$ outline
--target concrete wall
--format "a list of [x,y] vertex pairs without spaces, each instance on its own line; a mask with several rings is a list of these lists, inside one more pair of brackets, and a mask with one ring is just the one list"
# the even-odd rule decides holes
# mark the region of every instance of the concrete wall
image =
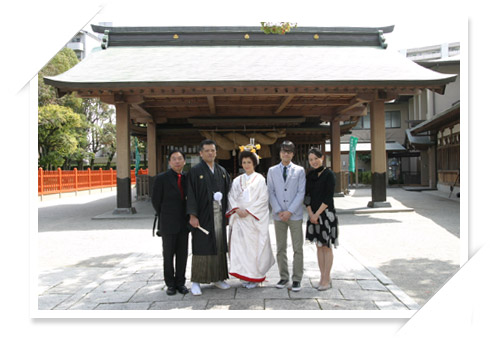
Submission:
[[[446,85],[446,87],[444,95],[436,94],[434,96],[434,102],[436,114],[437,113],[443,112],[452,107],[456,102],[460,100],[460,76],[458,76],[455,82]],[[441,73],[450,74],[460,74],[460,69],[459,65],[448,65],[446,66],[441,66],[433,68],[433,70]]]
[[[404,102],[393,104],[385,103],[385,111],[400,111],[401,115],[401,128],[386,128],[386,142],[397,142],[404,145],[406,134],[405,136],[405,131],[408,127],[408,123],[407,123],[409,111],[408,103]],[[358,143],[371,141],[371,134],[370,129],[353,129],[351,134],[347,134],[341,137],[341,143],[349,142],[351,136],[359,137]],[[368,110],[368,116],[369,114],[369,108]]]

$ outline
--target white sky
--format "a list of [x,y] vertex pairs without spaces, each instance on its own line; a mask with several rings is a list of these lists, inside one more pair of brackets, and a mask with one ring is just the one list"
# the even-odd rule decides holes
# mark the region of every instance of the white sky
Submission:
[[466,27],[469,20],[460,7],[451,7],[452,1],[445,1],[446,9],[442,11],[438,1],[424,1],[422,7],[415,1],[362,1],[307,1],[291,0],[277,1],[251,0],[242,2],[228,1],[176,1],[168,2],[143,0],[128,2],[112,2],[105,6],[91,22],[97,24],[104,21],[112,22],[114,26],[259,26],[261,21],[279,22],[283,21],[296,22],[300,26],[356,26],[377,27],[395,25],[395,32],[385,35],[389,49],[403,49],[466,40]]

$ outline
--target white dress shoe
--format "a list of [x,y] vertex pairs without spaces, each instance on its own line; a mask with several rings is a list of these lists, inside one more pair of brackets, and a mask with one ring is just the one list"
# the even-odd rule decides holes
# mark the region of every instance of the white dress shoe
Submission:
[[192,283],[191,288],[191,293],[195,296],[203,295],[202,294],[201,288],[199,283]]
[[217,281],[219,282],[214,282],[214,285],[219,288],[222,289],[229,289],[230,287],[230,285],[223,281]]

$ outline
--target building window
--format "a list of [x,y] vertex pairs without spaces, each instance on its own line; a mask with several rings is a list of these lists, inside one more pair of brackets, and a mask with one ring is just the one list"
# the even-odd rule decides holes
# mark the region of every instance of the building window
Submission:
[[401,126],[401,112],[399,111],[386,111],[385,114],[385,127],[388,128],[400,128]]
[[368,113],[368,115],[360,117],[358,123],[353,129],[359,130],[364,129],[370,129],[370,116]]
[[[385,127],[388,128],[401,128],[401,112],[399,111],[386,111],[385,114]],[[358,124],[352,129],[359,130],[366,129],[370,129],[370,116],[368,113],[368,115],[360,117]]]

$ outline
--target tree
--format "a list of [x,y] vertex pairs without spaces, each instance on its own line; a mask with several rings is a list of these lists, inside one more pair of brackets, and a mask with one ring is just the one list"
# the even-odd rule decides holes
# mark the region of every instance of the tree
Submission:
[[[59,114],[62,112],[67,112],[79,114],[83,111],[83,100],[77,97],[73,94],[68,94],[60,98],[58,98],[55,88],[44,83],[43,77],[57,75],[67,71],[79,62],[74,51],[65,47],[52,58],[43,68],[38,75],[38,97],[39,115],[41,115],[41,110],[45,114],[49,111],[52,115],[55,110]],[[71,147],[76,144],[70,144],[69,149],[73,152],[67,153],[65,149],[58,152],[50,149],[48,157],[46,146],[39,144],[39,149],[44,151],[39,153],[40,158],[39,163],[45,165],[53,166],[53,162],[58,166],[63,166],[63,168],[69,168],[72,160],[76,160],[79,167],[83,166],[83,160],[86,156],[85,148],[87,144],[83,135],[83,131],[86,127],[86,124],[80,124],[67,139],[71,140],[71,137],[77,136],[78,140],[75,148]],[[38,132],[39,136],[50,136],[53,132],[53,125],[44,123],[38,125]],[[57,110],[52,107],[46,108],[51,105],[60,107]],[[70,108],[70,111],[63,110],[62,107]],[[63,154],[63,163],[59,158]],[[79,119],[84,122],[83,116]],[[58,117],[57,121],[63,120]],[[42,121],[42,116],[38,118]],[[49,140],[45,142],[51,144]],[[43,138],[40,138],[40,144]]]
[[38,119],[38,144],[39,166],[49,170],[63,165],[68,157],[76,151],[81,137],[80,133],[85,123],[83,117],[68,107],[50,104],[39,108]]
[[107,154],[107,162],[106,167],[107,171],[111,166],[111,162],[116,152],[116,125],[112,121],[112,116],[110,121],[103,126],[102,137],[101,143],[103,144],[102,151]]
[[[68,48],[64,48],[39,72],[38,93],[38,104],[40,108],[50,105],[56,105],[70,108],[75,113],[80,115],[84,123],[76,129],[80,130],[73,134],[78,136],[78,142],[76,147],[71,154],[62,153],[64,156],[63,168],[70,168],[73,161],[76,161],[78,169],[83,169],[84,160],[89,159],[91,168],[94,164],[95,155],[102,147],[102,137],[104,129],[104,125],[111,122],[111,117],[114,113],[114,109],[108,105],[103,103],[98,99],[85,99],[77,98],[75,94],[68,94],[58,98],[55,88],[44,83],[43,77],[48,76],[53,76],[65,72],[74,66],[79,62],[74,51]],[[43,135],[48,134],[50,131],[40,131],[45,128],[43,124],[38,127],[38,134]],[[109,138],[104,138],[105,143],[114,144]],[[58,158],[55,163],[59,164],[60,160]]]
[[104,136],[104,132],[110,132],[104,127],[108,124],[112,124],[114,113],[114,109],[110,106],[101,102],[99,99],[86,99],[83,103],[84,114],[88,123],[86,132],[87,146],[87,154],[90,160],[90,167],[93,167],[96,153],[100,151],[106,143],[109,145],[115,144],[115,134],[111,134]]
[[60,98],[58,98],[54,87],[45,84],[42,77],[49,76],[54,76],[65,72],[74,66],[79,62],[74,51],[65,47],[53,57],[43,69],[38,73],[38,106],[45,106],[49,104],[53,104],[71,107],[76,112],[80,112],[82,103],[82,99],[78,98],[73,94],[66,95]]

